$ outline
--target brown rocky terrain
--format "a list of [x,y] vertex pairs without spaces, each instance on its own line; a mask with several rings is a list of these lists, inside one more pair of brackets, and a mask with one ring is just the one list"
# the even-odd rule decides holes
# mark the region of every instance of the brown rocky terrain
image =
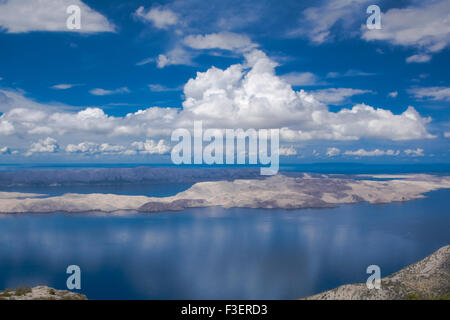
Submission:
[[4,291],[0,291],[0,300],[87,300],[86,296],[82,294],[77,293],[66,290],[58,290],[45,286],[37,286],[32,288],[30,287],[19,287],[15,289],[5,289]]

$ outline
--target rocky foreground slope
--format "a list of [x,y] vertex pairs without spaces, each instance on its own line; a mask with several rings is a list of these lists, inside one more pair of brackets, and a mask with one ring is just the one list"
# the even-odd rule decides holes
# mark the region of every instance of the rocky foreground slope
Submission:
[[397,201],[405,201],[424,197],[424,193],[442,188],[450,188],[450,177],[441,177],[429,175],[383,176],[381,180],[376,176],[364,176],[353,178],[323,175],[311,176],[307,174],[300,176],[289,176],[281,174],[263,179],[239,179],[232,181],[220,181],[198,182],[189,189],[174,196],[166,197],[155,197],[106,194],[68,194],[52,197],[36,194],[13,194],[6,192],[0,192],[0,213],[31,213],[68,212],[139,212],[175,211],[193,207],[200,207],[221,206],[225,208],[237,207],[270,209],[275,208],[289,209],[334,207],[340,204],[366,201],[372,203],[387,203]]
[[393,300],[416,299],[450,299],[450,244],[440,249],[424,259],[407,267],[387,277],[381,279],[381,288],[369,290],[365,283],[344,285],[329,291],[314,295],[303,299],[312,300]]
[[33,288],[29,287],[20,287],[16,289],[7,289],[3,291],[0,291],[0,300],[87,300],[86,296],[81,294],[65,290],[58,290],[45,286],[38,286]]

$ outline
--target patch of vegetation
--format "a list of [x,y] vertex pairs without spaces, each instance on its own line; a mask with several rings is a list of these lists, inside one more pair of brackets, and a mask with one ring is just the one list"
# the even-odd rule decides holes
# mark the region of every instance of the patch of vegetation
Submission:
[[[0,300],[14,300],[18,299],[35,300],[87,300],[87,297],[84,295],[63,290],[58,290],[51,288],[47,288],[48,295],[44,294],[40,294],[33,297],[33,291],[31,287],[24,286],[20,286],[16,289],[5,289],[4,291],[0,291]],[[24,298],[18,298],[22,296]]]
[[422,300],[422,298],[418,295],[414,293],[410,293],[407,295],[407,299],[410,300]]
[[12,293],[13,292],[9,289],[7,288],[2,292],[0,292],[0,297],[5,297],[3,298],[11,297]]
[[19,286],[15,291],[15,295],[18,296],[23,296],[27,294],[32,292],[32,288],[30,287],[23,286]]
[[33,300],[46,300],[44,301],[49,300],[57,300],[56,297],[42,297],[38,298],[33,298]]
[[410,300],[450,300],[450,293],[441,296],[435,297],[422,297],[415,293],[410,293],[407,295],[407,299]]
[[66,294],[61,297],[62,300],[87,300],[86,296],[81,294],[74,295]]

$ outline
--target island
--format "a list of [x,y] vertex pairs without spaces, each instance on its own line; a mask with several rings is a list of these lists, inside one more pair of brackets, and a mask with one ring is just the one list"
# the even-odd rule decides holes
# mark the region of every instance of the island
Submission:
[[197,182],[188,189],[173,196],[163,197],[152,197],[96,193],[86,194],[70,193],[59,196],[48,196],[44,194],[23,194],[15,192],[0,192],[0,213],[41,213],[64,212],[72,213],[81,212],[120,213],[174,211],[180,211],[187,208],[220,206],[224,208],[241,207],[241,208],[286,209],[317,208],[335,207],[339,205],[366,201],[373,204],[412,200],[425,197],[424,193],[443,188],[450,188],[450,177],[421,174],[399,175],[369,175],[347,176],[316,174],[292,174],[286,173],[264,178],[256,178]]

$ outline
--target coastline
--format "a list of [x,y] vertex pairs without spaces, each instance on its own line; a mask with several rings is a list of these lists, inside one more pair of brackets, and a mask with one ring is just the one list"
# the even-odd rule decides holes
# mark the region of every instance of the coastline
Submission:
[[225,180],[197,182],[188,189],[173,196],[157,197],[95,193],[87,194],[68,193],[60,196],[48,196],[41,194],[9,192],[0,192],[0,213],[42,213],[65,212],[69,213],[92,212],[116,213],[139,212],[181,211],[187,208],[219,206],[225,208],[295,209],[308,208],[324,208],[335,207],[341,204],[348,204],[360,202],[379,203],[387,203],[412,200],[424,197],[424,193],[443,188],[450,188],[450,176],[438,176],[422,174],[398,175],[360,175],[355,178],[343,177],[337,177],[333,175],[314,175],[298,173],[292,176],[281,174],[267,178]]
[[402,269],[389,276],[381,278],[381,289],[368,289],[365,283],[343,285],[331,290],[300,299],[301,300],[423,300],[450,300],[450,244],[441,248],[425,258]]

